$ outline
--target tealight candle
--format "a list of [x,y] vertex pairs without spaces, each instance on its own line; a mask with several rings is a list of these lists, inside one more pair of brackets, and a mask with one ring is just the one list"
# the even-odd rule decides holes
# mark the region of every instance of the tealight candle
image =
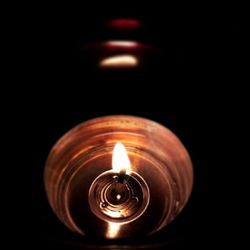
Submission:
[[193,177],[192,165],[189,155],[180,141],[170,130],[155,122],[143,118],[128,116],[109,116],[90,120],[77,126],[64,135],[55,145],[50,153],[46,164],[44,177],[46,190],[51,207],[62,222],[72,230],[81,234],[90,234],[112,239],[150,234],[159,230],[172,221],[185,205],[191,192]]

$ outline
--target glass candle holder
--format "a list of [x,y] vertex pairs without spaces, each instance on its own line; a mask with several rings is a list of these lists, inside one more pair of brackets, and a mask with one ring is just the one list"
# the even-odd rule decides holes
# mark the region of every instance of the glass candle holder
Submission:
[[64,135],[53,147],[47,159],[44,174],[45,187],[49,202],[53,210],[60,220],[70,229],[83,235],[87,234],[113,239],[151,234],[159,230],[171,222],[184,207],[190,195],[193,181],[193,173],[191,160],[186,150],[178,138],[169,130],[156,122],[143,118],[128,116],[108,116],[90,120],[77,126]]

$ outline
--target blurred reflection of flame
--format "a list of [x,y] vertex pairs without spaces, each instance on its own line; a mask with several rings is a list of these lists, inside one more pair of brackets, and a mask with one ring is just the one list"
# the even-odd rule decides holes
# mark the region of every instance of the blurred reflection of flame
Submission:
[[137,57],[136,57],[132,55],[115,55],[117,56],[113,56],[102,59],[99,64],[100,67],[119,68],[125,67],[123,68],[130,67],[135,67],[138,65],[138,61]]
[[104,44],[108,47],[111,48],[137,48],[139,47],[139,43],[135,41],[121,40],[110,40],[112,41],[108,41]]
[[127,18],[117,18],[119,19],[114,19],[109,21],[107,24],[110,28],[114,28],[119,30],[128,29],[136,29],[140,28],[142,22],[137,19]]

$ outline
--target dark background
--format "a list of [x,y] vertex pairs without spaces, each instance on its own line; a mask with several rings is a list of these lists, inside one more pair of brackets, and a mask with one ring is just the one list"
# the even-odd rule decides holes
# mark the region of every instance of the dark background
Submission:
[[[154,3],[137,5],[128,2],[126,4],[99,6],[99,2],[96,6],[40,6],[34,9],[30,23],[31,27],[29,43],[31,52],[28,82],[18,87],[22,92],[19,102],[17,116],[23,128],[23,143],[21,147],[25,152],[28,172],[24,174],[24,185],[29,198],[26,218],[32,225],[19,231],[25,234],[24,240],[33,244],[35,248],[86,249],[132,249],[142,246],[149,249],[166,248],[173,249],[199,246],[199,247],[230,244],[235,237],[236,222],[240,219],[235,214],[239,196],[235,189],[237,181],[237,173],[241,172],[241,165],[233,159],[237,149],[241,152],[239,138],[243,136],[243,120],[246,115],[246,93],[242,77],[244,52],[243,41],[242,15],[236,6],[221,6],[195,5],[165,6]],[[78,123],[94,117],[114,114],[124,114],[140,116],[154,120],[168,127],[180,138],[188,150],[192,159],[194,168],[194,188],[189,202],[181,214],[163,231],[144,239],[133,239],[122,242],[113,242],[81,237],[72,233],[60,223],[52,212],[46,199],[43,183],[43,170],[47,155],[55,142],[66,132]],[[82,45],[117,38],[134,39],[151,45],[157,49],[147,58],[143,67],[135,70],[120,71],[100,70],[94,65],[98,52],[81,50]],[[118,17],[128,17],[140,19],[144,25],[137,31],[121,33],[104,28],[103,22]]]

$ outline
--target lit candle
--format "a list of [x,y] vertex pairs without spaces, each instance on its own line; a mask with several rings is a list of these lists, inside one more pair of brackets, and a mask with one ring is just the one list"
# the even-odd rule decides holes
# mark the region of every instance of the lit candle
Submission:
[[94,119],[83,123],[74,128],[63,136],[55,145],[50,153],[46,164],[44,177],[46,190],[51,207],[62,222],[72,230],[81,234],[95,235],[113,239],[132,236],[146,235],[158,231],[172,221],[185,205],[191,192],[193,176],[191,160],[186,150],[180,141],[170,130],[155,122],[142,118],[130,116],[109,116]]
[[115,144],[112,156],[112,169],[104,172],[97,177],[92,184],[89,190],[89,205],[93,213],[99,218],[108,222],[123,224],[135,220],[144,212],[148,205],[150,196],[148,187],[144,179],[137,173],[132,170],[130,161],[124,145],[119,142]]
[[138,218],[145,210],[149,202],[149,189],[143,178],[136,173],[132,171],[130,161],[123,143],[118,142],[115,145],[112,156],[112,169],[103,173],[95,179],[89,191],[89,204],[93,213],[101,219],[107,221],[108,225],[106,233],[106,238],[115,238],[117,235],[122,225]]

